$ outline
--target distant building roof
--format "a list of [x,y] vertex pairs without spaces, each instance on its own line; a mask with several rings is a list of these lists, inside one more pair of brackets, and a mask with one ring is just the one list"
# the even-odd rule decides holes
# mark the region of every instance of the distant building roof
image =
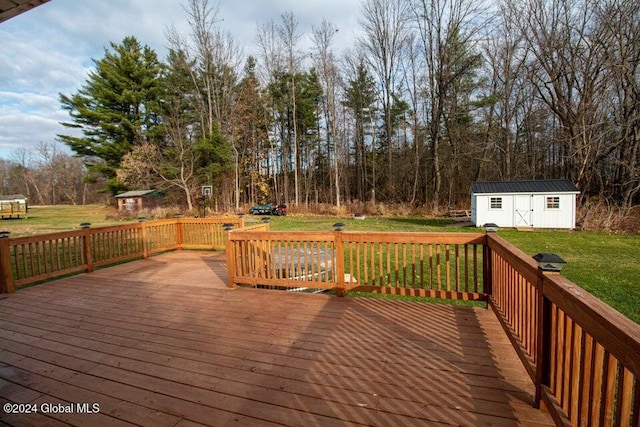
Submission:
[[546,180],[526,180],[504,181],[480,182],[473,182],[471,185],[471,193],[474,194],[488,193],[492,194],[497,193],[559,193],[564,192],[575,193],[579,193],[578,189],[571,181],[564,179],[550,179]]
[[140,197],[152,194],[157,193],[156,190],[137,190],[133,191],[127,191],[127,192],[116,195],[115,198],[121,198]]
[[0,195],[0,201],[14,200],[19,199],[26,199],[28,198],[21,194],[16,194],[12,195]]

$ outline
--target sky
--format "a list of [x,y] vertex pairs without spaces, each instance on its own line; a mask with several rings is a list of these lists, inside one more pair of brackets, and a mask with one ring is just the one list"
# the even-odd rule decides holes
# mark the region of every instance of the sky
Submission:
[[[182,0],[53,0],[0,24],[0,158],[15,159],[17,150],[24,149],[32,153],[39,144],[59,144],[59,148],[66,150],[64,144],[56,142],[56,135],[69,132],[58,122],[69,121],[69,114],[60,108],[59,94],[73,94],[86,82],[87,73],[93,68],[93,60],[101,59],[111,42],[120,43],[126,36],[134,35],[142,45],[147,45],[156,51],[162,60],[166,55],[165,31],[172,26],[185,35],[189,31]],[[273,20],[278,22],[282,13],[292,12],[299,23],[298,30],[302,35],[300,49],[309,48],[312,26],[319,26],[324,18],[339,28],[335,40],[335,50],[338,55],[343,48],[353,46],[353,40],[359,29],[361,0],[221,0],[216,3],[220,8],[218,25],[233,36],[247,55],[255,52],[255,37],[257,25]]]

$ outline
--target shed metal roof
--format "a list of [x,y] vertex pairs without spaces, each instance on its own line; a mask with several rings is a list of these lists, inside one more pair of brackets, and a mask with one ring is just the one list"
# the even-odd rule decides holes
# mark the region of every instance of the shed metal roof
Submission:
[[24,195],[20,194],[16,194],[12,195],[0,195],[0,201],[16,200],[23,199],[27,199]]
[[151,194],[156,193],[156,190],[135,190],[133,191],[127,191],[127,192],[116,195],[115,198],[124,198],[135,197],[139,197]]
[[525,180],[505,181],[473,182],[471,185],[471,194],[488,194],[503,193],[579,193],[578,189],[571,181],[564,179],[550,179],[546,180]]

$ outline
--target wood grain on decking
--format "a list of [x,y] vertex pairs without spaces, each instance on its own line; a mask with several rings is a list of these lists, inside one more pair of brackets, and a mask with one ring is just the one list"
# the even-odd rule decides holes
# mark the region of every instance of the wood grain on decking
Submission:
[[0,403],[99,403],[99,414],[0,414],[0,422],[10,425],[132,425],[167,426],[216,425],[372,425],[395,426],[434,425],[553,425],[547,414],[532,407],[534,388],[491,310],[477,308],[248,289],[226,289],[224,256],[214,253],[179,251],[21,290],[0,302]]

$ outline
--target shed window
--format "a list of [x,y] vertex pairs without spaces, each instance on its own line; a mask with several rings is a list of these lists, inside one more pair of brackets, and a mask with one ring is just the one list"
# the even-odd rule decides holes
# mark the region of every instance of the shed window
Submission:
[[491,197],[490,200],[490,208],[493,209],[502,209],[502,197]]
[[546,200],[546,208],[549,209],[559,209],[560,207],[560,198],[557,196],[553,196],[551,197],[547,197]]

